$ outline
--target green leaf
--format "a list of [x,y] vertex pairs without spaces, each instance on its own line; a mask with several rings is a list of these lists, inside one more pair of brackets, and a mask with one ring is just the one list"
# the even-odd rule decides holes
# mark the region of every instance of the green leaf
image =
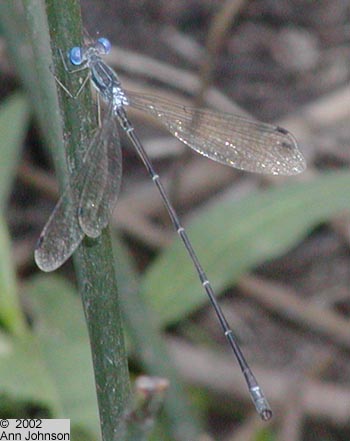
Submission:
[[[323,174],[307,182],[295,183],[254,193],[236,203],[228,200],[219,202],[203,213],[191,225],[188,232],[200,260],[217,293],[221,292],[230,285],[234,284],[243,273],[263,262],[281,255],[297,244],[316,226],[343,210],[350,208],[350,173],[346,171]],[[142,291],[157,312],[163,325],[175,322],[204,304],[207,300],[194,269],[181,243],[178,239],[169,249],[162,254],[148,270],[142,283]]]
[[1,157],[0,170],[0,251],[0,321],[8,331],[18,336],[22,334],[26,331],[22,313],[17,296],[16,280],[11,254],[10,243],[7,229],[1,214],[3,213],[8,199],[9,198],[19,159],[21,157],[20,152],[27,129],[29,117],[29,109],[27,101],[22,94],[17,93],[3,101],[0,107],[0,131],[1,135],[0,152]]
[[14,337],[12,338],[0,333],[0,394],[22,401],[29,401],[46,405],[54,411],[58,411],[56,396],[50,377],[42,360],[38,343],[35,337],[29,335],[19,338]]
[[9,197],[16,171],[19,159],[21,156],[20,152],[23,144],[24,137],[27,131],[29,116],[29,108],[28,103],[24,95],[16,93],[2,102],[0,109],[0,131],[1,135],[0,152],[1,157],[0,168],[0,210],[3,211]]
[[33,324],[33,335],[28,333],[20,338],[6,336],[0,333],[0,396],[9,397],[20,402],[26,401],[42,405],[49,409],[53,417],[60,418],[70,418],[73,426],[94,434],[94,440],[99,432],[98,413],[92,368],[90,349],[83,313],[79,298],[71,286],[58,277],[41,275],[33,279],[26,287],[26,295],[32,308]]
[[0,216],[0,321],[7,331],[18,336],[23,335],[26,331],[26,326],[22,311],[17,294],[16,277],[11,254],[10,241],[7,228],[1,215]]
[[57,276],[45,276],[41,275],[32,279],[27,294],[33,303],[34,321],[34,329],[38,339],[43,359],[55,388],[56,396],[62,411],[61,417],[70,418],[73,424],[81,426],[97,434],[99,429],[98,413],[89,341],[80,300],[73,287]]

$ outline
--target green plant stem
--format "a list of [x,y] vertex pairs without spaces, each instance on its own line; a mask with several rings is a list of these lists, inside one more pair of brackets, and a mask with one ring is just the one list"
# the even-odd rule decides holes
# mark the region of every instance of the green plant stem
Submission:
[[[121,317],[119,307],[113,255],[108,231],[106,229],[98,240],[85,240],[75,254],[75,263],[82,300],[90,338],[101,424],[102,437],[104,441],[123,440],[124,414],[128,406],[130,393],[129,378]],[[59,49],[64,53],[68,48],[81,44],[82,27],[79,3],[75,0],[46,0],[47,15],[50,34],[50,40],[45,29],[44,13],[41,0],[23,0],[23,4],[38,75],[40,79],[39,86],[43,88],[52,87],[52,74],[49,69],[50,58],[47,54],[46,47],[42,40],[51,41],[51,48],[53,55],[53,62],[52,66],[56,76],[74,93],[79,87],[79,81],[84,73],[70,74],[64,70]],[[47,125],[51,125],[53,119],[58,119],[63,131],[59,139],[65,139],[67,161],[71,171],[81,166],[83,154],[88,144],[92,131],[96,125],[96,113],[88,86],[75,100],[68,97],[62,88],[58,87],[60,110],[47,114]],[[56,169],[65,170],[64,155],[54,154]],[[50,76],[51,80],[45,80],[44,76]],[[39,95],[46,96],[46,90]]]

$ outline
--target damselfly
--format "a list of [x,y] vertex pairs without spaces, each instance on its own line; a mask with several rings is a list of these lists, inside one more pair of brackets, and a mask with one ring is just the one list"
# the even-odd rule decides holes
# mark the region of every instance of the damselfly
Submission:
[[100,128],[93,137],[85,155],[81,169],[71,175],[69,185],[57,204],[40,237],[35,252],[36,263],[43,271],[51,271],[57,269],[71,256],[85,236],[96,238],[107,225],[116,203],[119,192],[122,172],[121,162],[122,158],[116,120],[126,133],[159,191],[175,229],[182,240],[197,272],[200,280],[213,306],[225,335],[239,363],[257,411],[264,420],[268,420],[272,414],[270,407],[248,364],[218,303],[215,294],[173,206],[163,186],[126,113],[126,108],[131,107],[143,111],[153,116],[178,139],[199,153],[218,162],[243,170],[260,173],[279,175],[295,175],[305,170],[305,161],[293,136],[287,131],[279,127],[251,120],[243,116],[227,114],[215,111],[188,107],[154,96],[125,91],[121,86],[120,80],[114,70],[103,61],[101,56],[107,54],[111,48],[110,42],[105,38],[99,38],[95,43],[82,47],[74,47],[69,52],[69,62],[80,70],[87,69],[86,82],[89,78],[99,95],[108,106]]

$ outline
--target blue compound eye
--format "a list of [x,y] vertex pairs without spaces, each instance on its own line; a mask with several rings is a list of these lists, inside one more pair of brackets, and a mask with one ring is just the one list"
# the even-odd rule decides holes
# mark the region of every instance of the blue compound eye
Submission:
[[96,41],[101,44],[104,50],[104,53],[107,54],[109,53],[111,49],[111,45],[110,41],[106,38],[100,38]]
[[81,47],[73,47],[69,52],[68,54],[69,58],[70,61],[73,65],[78,66],[82,64],[83,60],[82,50]]

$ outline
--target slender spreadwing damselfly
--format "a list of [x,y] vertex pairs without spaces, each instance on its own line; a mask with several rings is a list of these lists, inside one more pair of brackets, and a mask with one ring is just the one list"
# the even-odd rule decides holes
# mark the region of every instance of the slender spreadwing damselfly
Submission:
[[[35,252],[35,262],[43,271],[53,271],[62,265],[74,252],[85,236],[96,238],[108,224],[119,194],[122,172],[122,159],[117,122],[125,132],[154,182],[164,203],[174,227],[181,239],[198,274],[201,283],[211,302],[226,337],[240,366],[255,406],[262,419],[267,420],[272,416],[270,407],[247,362],[215,296],[213,289],[171,202],[127,115],[128,107],[143,111],[154,117],[175,137],[202,155],[220,163],[251,172],[278,175],[293,175],[301,172],[307,167],[293,136],[283,128],[251,120],[242,116],[183,106],[159,97],[124,90],[116,73],[101,58],[111,50],[111,43],[105,38],[99,38],[96,42],[80,47],[73,47],[68,54],[69,62],[80,71],[86,69],[87,75],[78,94],[89,80],[107,106],[101,125],[92,138],[85,154],[81,168],[70,176],[69,184],[56,206],[41,234]],[[71,96],[68,90],[60,83]]]

